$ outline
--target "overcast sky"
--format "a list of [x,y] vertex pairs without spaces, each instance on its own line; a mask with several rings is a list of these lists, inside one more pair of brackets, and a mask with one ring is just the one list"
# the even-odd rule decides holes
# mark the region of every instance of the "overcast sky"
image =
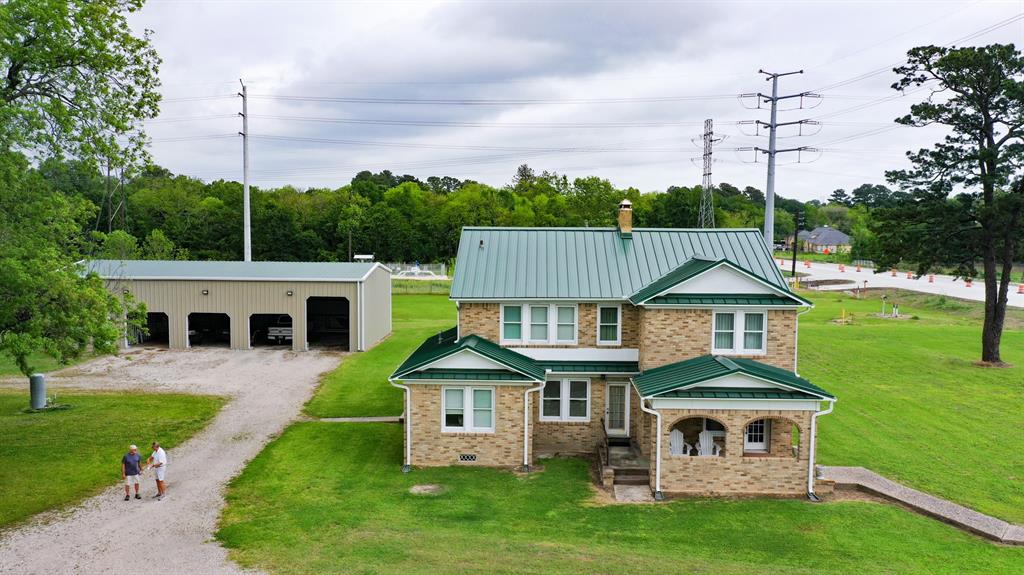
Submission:
[[824,199],[835,189],[884,182],[884,170],[904,166],[903,151],[932,143],[942,132],[893,126],[891,121],[928,92],[900,95],[890,88],[895,76],[889,71],[913,45],[934,44],[975,45],[1024,41],[1024,17],[1024,2],[578,2],[487,2],[151,1],[131,20],[136,29],[149,28],[162,59],[163,113],[148,126],[155,162],[175,172],[207,179],[242,179],[238,77],[248,83],[253,184],[263,186],[340,187],[362,168],[420,176],[447,175],[499,185],[507,184],[519,163],[576,177],[593,174],[646,192],[701,182],[699,138],[705,118],[714,119],[716,136],[726,136],[715,151],[714,181],[765,188],[765,158],[735,148],[768,145],[745,120],[768,120],[768,111],[737,95],[772,89],[757,70],[805,72],[780,79],[780,94],[819,91],[824,98],[804,102],[805,108],[780,112],[779,121],[819,118],[821,125],[804,127],[809,136],[779,138],[779,148],[816,146],[822,153],[780,154],[776,191],[787,198]]

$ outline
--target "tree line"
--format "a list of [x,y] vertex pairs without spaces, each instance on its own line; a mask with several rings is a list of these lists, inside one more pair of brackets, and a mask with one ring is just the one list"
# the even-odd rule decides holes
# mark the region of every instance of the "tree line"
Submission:
[[[300,189],[292,186],[251,190],[253,257],[259,261],[349,261],[354,254],[372,254],[380,261],[445,262],[454,258],[461,229],[466,226],[598,227],[615,225],[618,204],[625,198],[632,202],[636,227],[697,227],[701,186],[672,186],[663,191],[643,193],[634,187],[618,188],[606,179],[587,177],[573,178],[521,165],[507,185],[499,187],[448,176],[421,179],[408,175],[362,171],[341,187]],[[154,166],[127,180],[106,176],[84,163],[51,159],[39,164],[38,173],[55,191],[90,204],[96,217],[83,223],[83,232],[97,257],[121,259],[174,259],[239,260],[242,255],[242,185],[233,181],[206,182]],[[857,200],[847,203],[802,202],[781,197],[776,200],[776,237],[781,240],[794,234],[798,212],[808,228],[826,224],[853,235],[867,258],[873,236],[869,226],[872,207]],[[713,190],[717,226],[762,228],[764,219],[764,194],[752,185],[742,189],[724,182]],[[865,183],[861,188],[877,190],[885,187]]]

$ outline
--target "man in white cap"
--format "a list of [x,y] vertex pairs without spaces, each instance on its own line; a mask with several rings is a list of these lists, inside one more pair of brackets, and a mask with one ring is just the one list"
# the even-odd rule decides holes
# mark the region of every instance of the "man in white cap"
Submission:
[[142,499],[139,493],[140,487],[140,465],[141,457],[135,444],[129,445],[129,452],[124,455],[122,459],[122,479],[124,483],[125,501],[130,501],[130,489],[134,483],[135,499]]
[[153,453],[146,462],[155,470],[156,482],[158,492],[155,498],[161,501],[166,491],[165,480],[165,476],[167,464],[167,457],[165,452],[160,446],[158,442],[152,442]]

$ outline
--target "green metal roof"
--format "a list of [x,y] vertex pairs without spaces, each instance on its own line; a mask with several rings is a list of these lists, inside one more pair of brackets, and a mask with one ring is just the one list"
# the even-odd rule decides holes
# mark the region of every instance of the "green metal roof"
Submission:
[[649,305],[681,305],[704,306],[732,305],[737,306],[790,307],[802,305],[800,301],[790,297],[772,294],[669,294],[648,299],[645,304]]
[[685,390],[677,390],[664,393],[657,397],[662,398],[721,399],[788,399],[810,400],[820,399],[817,396],[802,392],[779,389],[753,388],[715,388],[702,387]]
[[161,280],[222,280],[245,281],[361,281],[376,267],[385,267],[378,263],[326,262],[254,262],[232,261],[176,261],[154,260],[91,260],[84,263],[86,272],[95,272],[104,279]]
[[403,378],[408,374],[450,355],[468,349],[509,368],[511,370],[528,376],[535,381],[543,381],[545,377],[545,370],[528,357],[498,345],[474,334],[458,339],[457,327],[452,328],[429,337],[412,353],[392,375],[393,378]]
[[638,362],[624,361],[536,361],[543,368],[555,373],[640,373]]
[[703,273],[723,263],[726,260],[710,260],[702,257],[696,256],[640,289],[629,298],[632,303],[637,304],[644,302],[654,296],[676,285]]
[[616,228],[517,228],[465,227],[462,232],[451,292],[451,299],[530,299],[623,300],[695,258],[712,261],[725,260],[776,288],[788,292],[789,288],[763,241],[761,231],[752,229],[654,229],[634,228],[631,237],[624,238]]
[[648,370],[633,379],[635,386],[642,397],[648,397],[686,388],[707,381],[735,373],[745,374],[779,384],[826,399],[835,399],[832,395],[792,372],[749,359],[709,355],[698,357]]
[[414,371],[403,376],[403,380],[438,380],[461,381],[512,381],[533,382],[534,380],[520,373],[501,369],[488,370],[480,369],[475,370],[461,369],[427,369],[419,371]]

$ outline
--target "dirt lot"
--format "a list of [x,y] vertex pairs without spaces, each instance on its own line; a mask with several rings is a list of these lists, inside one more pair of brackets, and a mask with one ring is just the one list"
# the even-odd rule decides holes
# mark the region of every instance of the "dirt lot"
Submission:
[[[28,525],[0,534],[0,573],[39,574],[68,573],[120,573],[136,570],[199,575],[243,572],[226,558],[226,553],[212,538],[223,501],[222,493],[225,486],[266,443],[300,413],[301,406],[309,399],[322,373],[336,367],[344,354],[271,350],[235,351],[224,349],[177,351],[145,349],[118,356],[108,356],[53,374],[49,379],[50,393],[68,389],[173,391],[222,395],[233,398],[206,429],[168,454],[167,480],[168,495],[162,502],[149,498],[156,493],[151,474],[144,478],[142,501],[123,502],[123,487],[115,485],[67,513],[43,514]],[[14,378],[5,384],[24,386],[24,380]],[[154,552],[159,560],[144,558]],[[146,445],[139,448],[148,457]]]

